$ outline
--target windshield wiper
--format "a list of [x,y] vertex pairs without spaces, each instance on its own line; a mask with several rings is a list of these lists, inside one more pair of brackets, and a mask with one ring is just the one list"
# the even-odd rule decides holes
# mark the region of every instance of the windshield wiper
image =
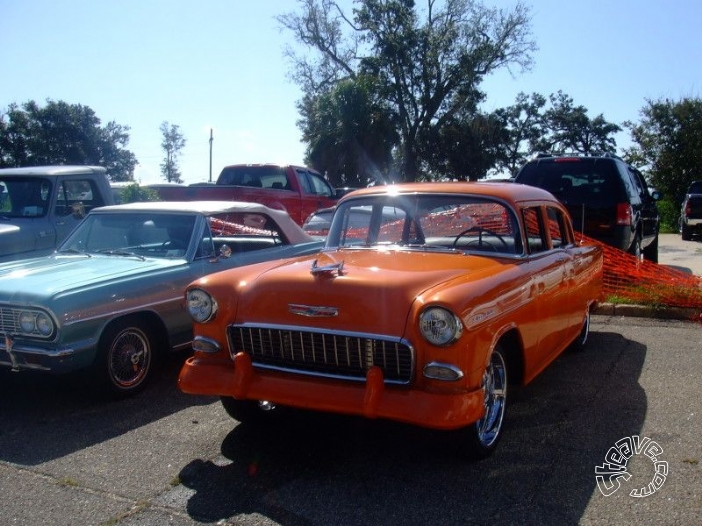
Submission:
[[96,251],[96,252],[100,254],[111,255],[123,256],[128,257],[135,257],[143,261],[145,261],[146,258],[133,252],[121,249],[101,249]]

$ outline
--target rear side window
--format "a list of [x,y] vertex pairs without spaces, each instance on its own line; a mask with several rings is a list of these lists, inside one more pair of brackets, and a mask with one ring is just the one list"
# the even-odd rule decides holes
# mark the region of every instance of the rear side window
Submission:
[[572,205],[591,205],[600,206],[613,205],[621,201],[623,192],[622,179],[618,173],[615,163],[611,160],[594,159],[568,158],[554,160],[550,159],[528,163],[516,177],[515,182],[538,187],[547,190],[562,202]]
[[553,248],[562,248],[568,245],[568,232],[566,224],[566,219],[563,213],[558,209],[551,207],[546,208],[547,216],[548,230],[551,242]]
[[540,208],[535,207],[533,208],[527,208],[523,210],[523,217],[526,231],[528,248],[529,253],[532,254],[542,252],[548,250]]

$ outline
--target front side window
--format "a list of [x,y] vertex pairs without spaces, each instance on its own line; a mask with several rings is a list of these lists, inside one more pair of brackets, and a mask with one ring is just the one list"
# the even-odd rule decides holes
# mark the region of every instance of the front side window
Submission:
[[303,191],[308,194],[320,195],[321,196],[332,197],[334,193],[332,188],[327,181],[318,174],[308,171],[298,170],[297,172],[302,184]]
[[0,184],[4,187],[2,193],[2,215],[7,218],[32,218],[43,217],[48,213],[53,189],[53,184],[49,179],[34,177],[9,177],[0,181]]

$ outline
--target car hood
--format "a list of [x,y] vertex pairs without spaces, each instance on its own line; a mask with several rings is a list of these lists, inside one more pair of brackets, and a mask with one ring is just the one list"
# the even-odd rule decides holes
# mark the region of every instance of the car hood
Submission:
[[422,302],[441,301],[441,285],[451,280],[476,281],[500,271],[504,264],[492,258],[452,253],[362,250],[341,250],[312,257],[296,259],[268,269],[238,288],[237,323],[303,325],[334,330],[367,332],[402,335],[409,310],[415,300]]
[[184,265],[184,260],[148,259],[144,260],[134,257],[121,256],[83,255],[69,255],[56,254],[49,256],[23,260],[0,265],[0,301],[29,301],[33,298],[40,299],[86,287],[92,287],[98,284],[161,270],[171,267]]

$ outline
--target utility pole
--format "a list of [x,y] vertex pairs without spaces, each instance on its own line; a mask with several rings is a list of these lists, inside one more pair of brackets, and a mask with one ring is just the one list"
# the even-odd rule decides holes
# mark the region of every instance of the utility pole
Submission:
[[212,180],[212,155],[213,135],[213,131],[211,127],[210,131],[209,146],[209,181],[211,184]]

